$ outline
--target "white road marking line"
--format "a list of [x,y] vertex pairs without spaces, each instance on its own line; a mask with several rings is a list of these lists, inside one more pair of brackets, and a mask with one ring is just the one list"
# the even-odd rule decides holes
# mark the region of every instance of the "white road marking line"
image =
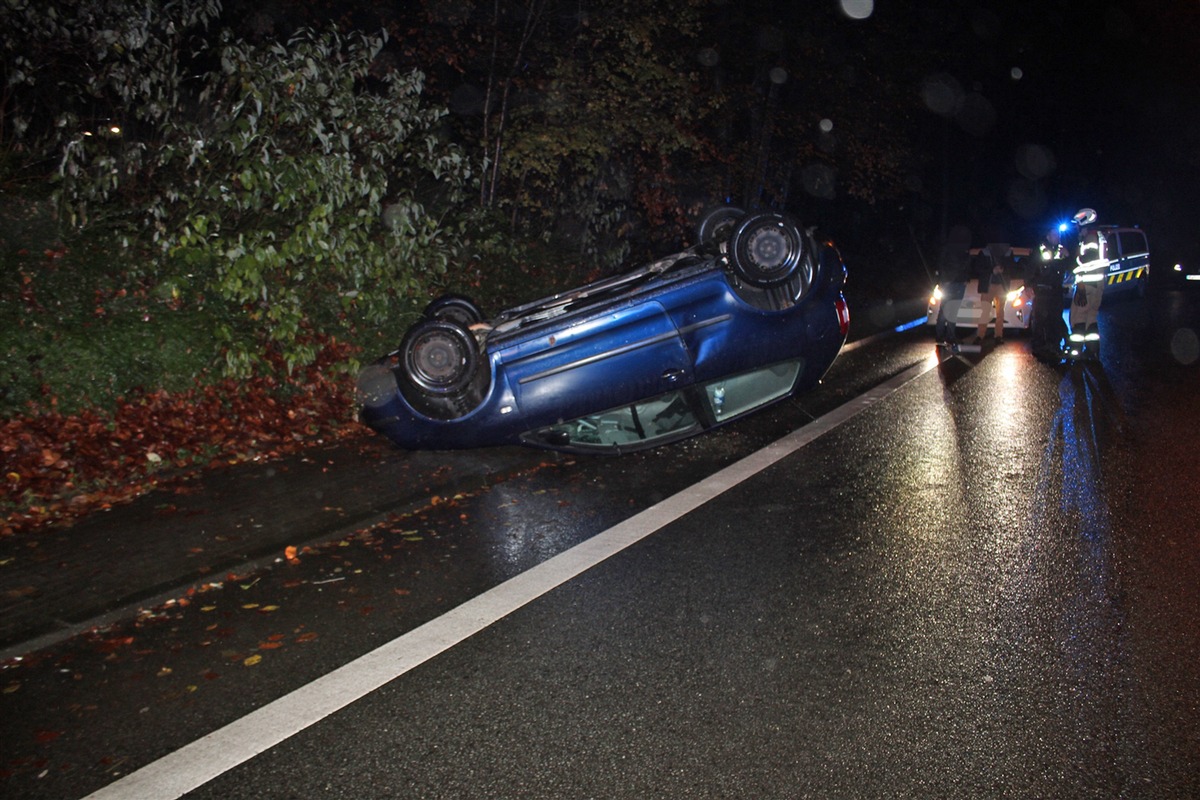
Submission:
[[180,797],[342,709],[660,529],[800,449],[938,365],[936,358],[929,358],[762,449],[644,511],[460,605],[441,616],[89,795],[87,800],[163,800]]

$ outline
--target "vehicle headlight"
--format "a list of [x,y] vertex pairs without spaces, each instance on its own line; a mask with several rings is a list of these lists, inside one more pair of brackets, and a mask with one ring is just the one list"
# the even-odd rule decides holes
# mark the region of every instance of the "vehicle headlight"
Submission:
[[931,304],[937,303],[941,300],[943,295],[941,290],[940,285],[935,285],[932,293],[930,299]]

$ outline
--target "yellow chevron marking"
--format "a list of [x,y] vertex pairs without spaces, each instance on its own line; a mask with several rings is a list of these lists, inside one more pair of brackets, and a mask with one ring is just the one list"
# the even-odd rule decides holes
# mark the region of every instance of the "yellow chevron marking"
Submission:
[[1111,285],[1113,284],[1141,278],[1147,267],[1142,266],[1124,272],[1113,274],[1108,277],[1108,284]]

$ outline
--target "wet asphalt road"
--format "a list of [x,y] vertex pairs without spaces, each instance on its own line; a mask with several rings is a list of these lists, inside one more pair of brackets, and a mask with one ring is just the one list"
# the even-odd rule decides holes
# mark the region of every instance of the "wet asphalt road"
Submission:
[[[188,797],[1193,797],[1200,791],[1200,500],[1193,488],[1200,458],[1194,420],[1200,366],[1180,363],[1192,345],[1149,307],[1130,302],[1108,311],[1102,364],[1055,369],[1035,362],[1021,338],[966,358],[945,360],[812,443],[349,706],[190,793]],[[232,578],[147,614],[34,653],[0,672],[4,797],[80,797],[299,687],[620,522],[932,356],[928,332],[917,329],[845,354],[823,389],[721,432],[661,451],[619,459],[579,460],[504,451],[504,475],[360,526],[285,562]]]

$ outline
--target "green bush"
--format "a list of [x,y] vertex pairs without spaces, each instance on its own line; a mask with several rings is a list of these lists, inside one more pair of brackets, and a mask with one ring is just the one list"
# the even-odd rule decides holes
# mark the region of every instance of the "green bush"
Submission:
[[[287,42],[252,46],[225,33],[210,54],[217,68],[205,74],[190,110],[180,109],[158,127],[153,148],[133,135],[114,140],[82,135],[68,142],[59,170],[61,206],[73,225],[107,223],[158,245],[164,290],[186,301],[208,292],[245,312],[234,324],[221,324],[214,333],[225,346],[226,369],[233,375],[248,375],[268,347],[279,347],[289,368],[310,362],[316,354],[306,329],[337,335],[359,324],[380,325],[422,297],[457,255],[468,220],[456,210],[472,171],[464,155],[437,135],[442,112],[422,104],[422,74],[389,72],[375,78],[371,70],[385,39],[332,31],[301,31]],[[171,78],[148,65],[147,79],[130,91],[133,105],[152,103],[156,84]],[[129,208],[143,209],[140,220],[123,217]]]

